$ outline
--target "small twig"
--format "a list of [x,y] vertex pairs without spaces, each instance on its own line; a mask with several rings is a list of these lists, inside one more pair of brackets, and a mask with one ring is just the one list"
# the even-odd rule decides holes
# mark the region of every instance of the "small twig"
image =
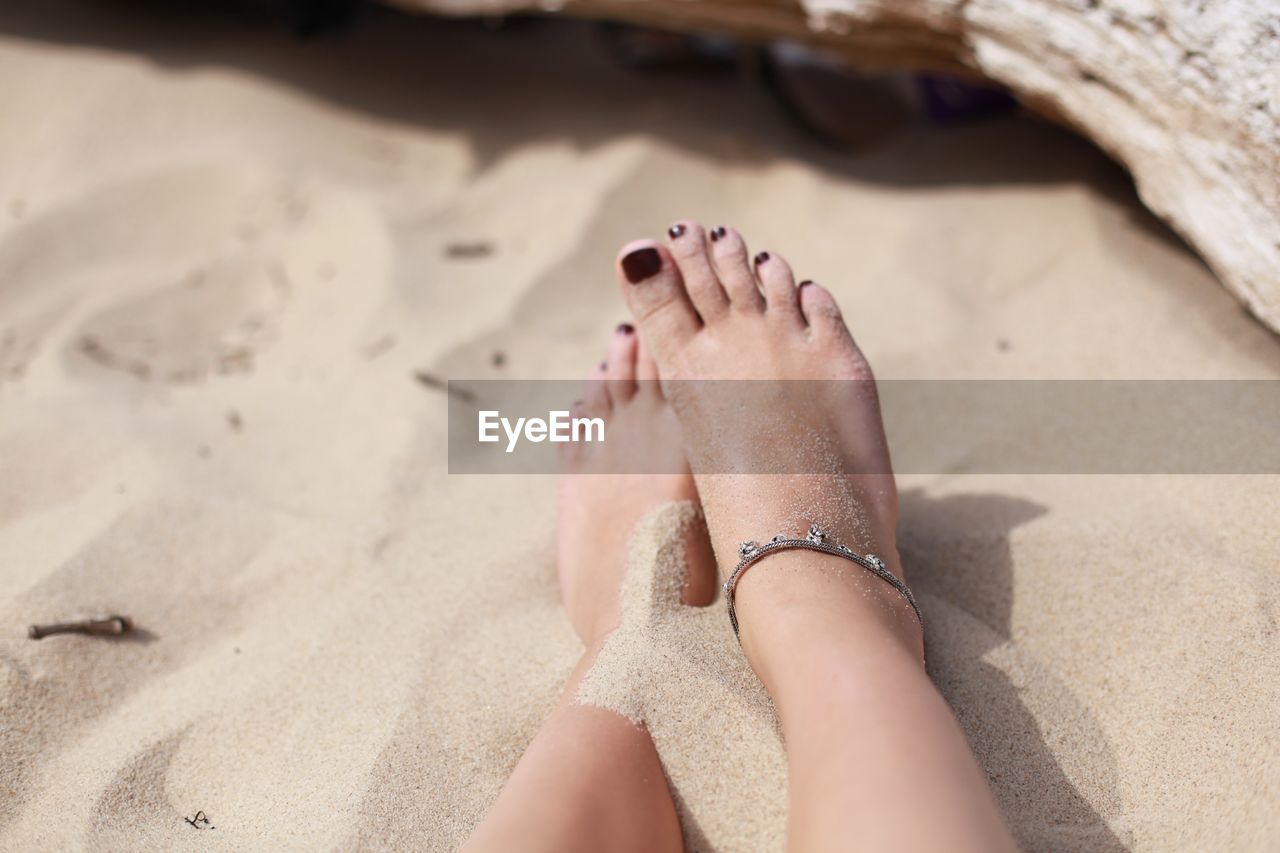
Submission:
[[445,248],[446,257],[453,259],[478,259],[487,257],[493,253],[494,249],[493,244],[487,241],[480,240],[471,242],[455,242],[447,244]]
[[475,394],[463,388],[449,385],[448,381],[425,371],[417,371],[414,375],[415,380],[424,386],[432,389],[442,391],[447,394],[468,403],[475,403]]
[[117,636],[127,633],[132,627],[130,620],[124,616],[112,615],[72,622],[43,625],[31,625],[29,629],[29,638],[38,640],[50,635],[68,633],[76,633],[95,636]]

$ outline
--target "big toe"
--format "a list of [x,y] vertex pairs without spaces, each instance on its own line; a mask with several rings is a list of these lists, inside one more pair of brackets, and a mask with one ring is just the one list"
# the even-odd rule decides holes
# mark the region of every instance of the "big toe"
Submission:
[[667,249],[649,240],[628,243],[619,253],[617,265],[624,298],[661,368],[669,369],[679,348],[696,334],[702,324],[690,300],[678,268]]

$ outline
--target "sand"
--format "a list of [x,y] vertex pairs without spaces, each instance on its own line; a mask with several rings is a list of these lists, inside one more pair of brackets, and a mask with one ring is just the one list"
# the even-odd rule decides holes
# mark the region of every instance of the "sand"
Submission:
[[[730,224],[833,289],[881,377],[1280,378],[1280,343],[1239,310],[1199,262],[1138,206],[1123,176],[1084,142],[1019,118],[943,133],[913,132],[856,157],[808,141],[758,88],[729,77],[637,76],[616,69],[580,25],[504,31],[375,14],[355,33],[305,44],[249,20],[118,7],[27,3],[0,10],[0,747],[0,848],[453,848],[468,834],[551,706],[580,649],[556,598],[552,477],[448,476],[444,395],[414,376],[574,378],[599,359],[606,331],[625,316],[609,272],[615,246],[685,215]],[[902,548],[910,580],[929,618],[930,670],[962,722],[1019,840],[1031,850],[1267,850],[1280,838],[1279,478],[1210,476],[936,476],[903,477]],[[664,542],[683,516],[677,506],[649,519],[633,550],[623,630],[585,688],[652,727],[696,849],[778,849],[784,830],[785,774],[771,714],[736,653],[720,607],[690,613],[672,604]],[[27,624],[98,612],[126,613],[140,629],[127,640],[25,637]]]

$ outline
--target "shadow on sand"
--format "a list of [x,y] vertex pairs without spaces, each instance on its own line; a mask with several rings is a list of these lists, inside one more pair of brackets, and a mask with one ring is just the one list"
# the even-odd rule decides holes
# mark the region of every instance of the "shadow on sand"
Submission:
[[[915,488],[902,493],[900,550],[914,588],[925,600],[929,621],[926,637],[930,674],[955,711],[992,784],[1002,809],[1025,849],[1110,851],[1126,849],[1092,803],[1114,804],[1118,799],[1116,762],[1099,723],[1056,676],[1010,642],[1014,576],[1010,532],[1046,514],[1046,508],[1029,500],[997,494],[956,494],[932,497]],[[1058,740],[1058,754],[1070,750],[1073,765],[1088,767],[1088,798],[1069,777],[1047,741],[1045,726],[1072,732],[1069,744]],[[1028,707],[1028,700],[1051,708],[1053,713],[1037,718]]]

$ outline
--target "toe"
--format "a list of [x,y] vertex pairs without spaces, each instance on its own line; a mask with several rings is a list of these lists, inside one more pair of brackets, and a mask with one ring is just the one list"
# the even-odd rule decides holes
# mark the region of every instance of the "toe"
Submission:
[[728,313],[729,300],[719,280],[712,263],[705,232],[698,223],[688,220],[680,220],[668,228],[669,247],[679,269],[691,302],[705,323],[713,323]]
[[610,398],[616,404],[628,401],[636,394],[636,370],[637,336],[632,328],[627,323],[618,327],[610,339],[605,370],[605,377]]
[[758,277],[761,282],[769,316],[798,328],[804,327],[804,320],[800,312],[799,299],[792,271],[784,257],[763,250],[755,256],[754,261]]
[[648,240],[627,243],[618,256],[617,265],[624,298],[660,365],[672,365],[678,350],[692,338],[701,325],[687,294],[678,268],[667,249]]
[[824,287],[811,281],[806,281],[801,283],[798,289],[800,307],[805,321],[816,338],[849,337],[849,333],[844,321],[839,307],[831,293]]
[[765,305],[747,253],[747,247],[741,236],[735,229],[718,226],[711,230],[709,237],[711,241],[713,262],[718,275],[734,309],[750,313],[758,313],[764,310]]
[[577,403],[587,413],[592,416],[599,416],[609,413],[611,406],[606,381],[607,364],[601,363],[594,368],[587,378],[582,400]]

